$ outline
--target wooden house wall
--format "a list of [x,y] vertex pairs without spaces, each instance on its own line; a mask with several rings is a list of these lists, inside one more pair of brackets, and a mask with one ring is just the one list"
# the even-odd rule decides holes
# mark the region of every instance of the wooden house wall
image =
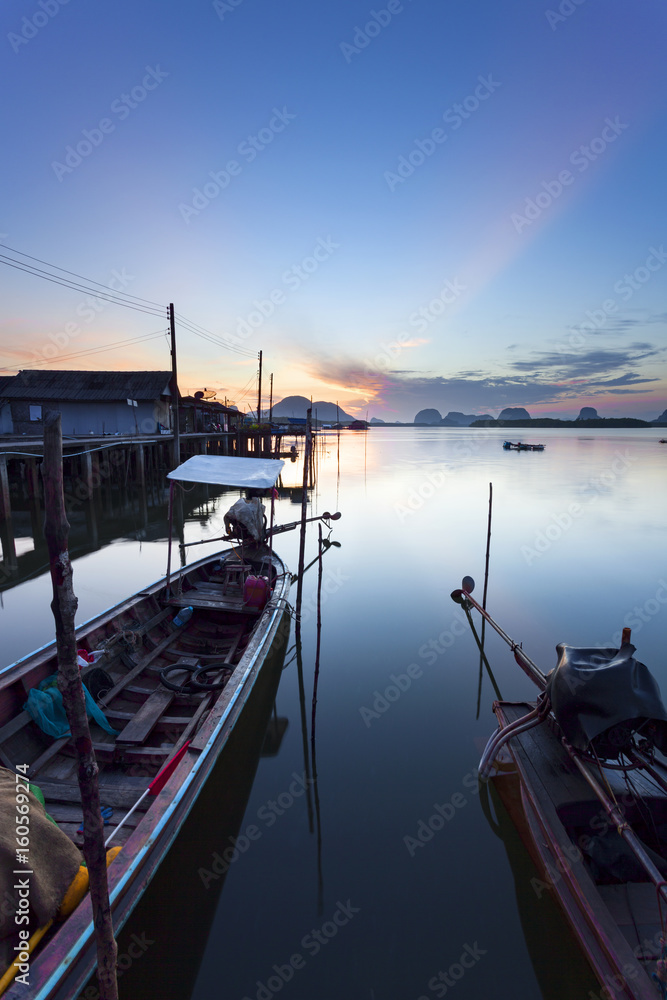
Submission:
[[[61,414],[63,435],[136,434],[156,434],[158,421],[163,427],[170,427],[169,403],[165,401],[139,401],[137,407],[130,407],[126,401],[82,401],[62,400],[32,401],[15,400],[10,403],[14,434],[34,435],[43,433],[43,420],[30,420],[30,406],[42,406],[42,419],[46,410],[58,410]],[[12,427],[7,430],[2,429],[2,433],[12,433]]]

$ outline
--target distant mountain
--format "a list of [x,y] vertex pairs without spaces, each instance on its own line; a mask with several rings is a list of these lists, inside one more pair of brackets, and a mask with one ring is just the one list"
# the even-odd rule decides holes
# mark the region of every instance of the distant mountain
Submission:
[[438,410],[433,408],[426,408],[418,412],[414,419],[414,424],[427,424],[429,425],[440,424],[442,420],[442,416]]
[[524,420],[531,420],[530,415],[525,408],[517,407],[513,408],[509,407],[502,410],[497,419],[500,421],[505,420],[505,421]]
[[449,426],[469,426],[474,422],[478,420],[493,420],[492,416],[488,414],[478,415],[470,414],[466,414],[456,411],[450,411],[443,420],[442,423]]
[[667,423],[667,409],[665,409],[661,415],[657,417],[656,421],[652,421],[652,423],[656,423],[663,424]]
[[576,420],[583,420],[600,419],[598,413],[596,409],[592,407],[582,407]]
[[370,420],[370,424],[373,425],[382,425],[386,422],[385,421],[379,418],[373,417]]
[[315,401],[311,404],[308,398],[298,395],[293,395],[284,398],[273,406],[273,417],[296,417],[305,418],[307,414],[307,409],[312,406],[312,415],[314,420],[316,411],[318,422],[336,422],[338,413],[338,420],[347,423],[352,421],[356,418],[348,414],[340,406],[337,411],[336,403],[324,401]]

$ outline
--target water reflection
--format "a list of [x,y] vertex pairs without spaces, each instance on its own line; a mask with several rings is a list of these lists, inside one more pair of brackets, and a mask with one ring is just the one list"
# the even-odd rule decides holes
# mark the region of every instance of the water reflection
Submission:
[[[175,958],[189,968],[180,981],[182,998],[255,997],[258,983],[302,948],[301,940],[350,898],[361,913],[284,987],[291,1000],[337,1000],[351,991],[363,998],[432,996],[427,982],[477,941],[486,954],[456,987],[456,1000],[475,1000],[509,990],[514,1000],[588,996],[590,977],[556,910],[541,930],[538,920],[549,899],[521,898],[530,879],[516,873],[513,847],[493,833],[465,779],[473,774],[483,745],[495,725],[490,706],[495,695],[482,660],[483,686],[479,693],[480,654],[461,609],[455,609],[448,595],[467,573],[483,581],[490,481],[493,485],[493,525],[488,594],[489,611],[546,672],[556,663],[555,643],[604,644],[634,615],[633,640],[666,691],[665,630],[665,446],[658,445],[660,430],[598,432],[590,439],[559,429],[539,430],[542,453],[504,452],[504,431],[436,428],[374,428],[366,434],[325,432],[317,440],[318,481],[308,491],[309,517],[326,507],[344,512],[323,562],[321,647],[314,758],[310,739],[316,638],[317,534],[306,537],[301,645],[289,653],[281,679],[278,720],[289,718],[277,755],[261,757],[240,830],[256,821],[257,812],[292,786],[304,791],[236,864],[205,893],[196,870],[203,865],[195,834],[159,888],[156,907],[181,919],[193,956]],[[139,506],[122,513],[120,492],[103,502],[97,524],[99,549],[75,559],[75,580],[82,620],[164,574],[166,522],[149,496],[145,538],[138,537],[146,520]],[[41,575],[6,592],[1,621],[5,663],[51,637],[48,578]],[[206,541],[214,552],[229,497],[209,493],[183,494],[184,541]],[[511,700],[534,697],[534,689],[492,629],[487,629],[483,649],[500,691]],[[220,816],[234,797],[235,770],[246,768],[240,755],[214,785],[200,826],[211,852],[227,844]],[[181,928],[157,924],[156,962],[147,951],[133,1000],[161,995],[152,980],[170,965]],[[457,792],[467,801],[451,820],[411,857],[403,840]],[[302,495],[302,461],[285,465],[276,522],[293,521]],[[393,673],[406,688],[377,715],[362,715],[392,683]],[[292,569],[298,564],[298,534],[281,534],[275,545]],[[77,544],[90,544],[83,521],[78,521]],[[32,556],[16,533],[17,559]],[[551,988],[547,966],[561,978]],[[570,970],[572,983],[563,982],[562,967]]]

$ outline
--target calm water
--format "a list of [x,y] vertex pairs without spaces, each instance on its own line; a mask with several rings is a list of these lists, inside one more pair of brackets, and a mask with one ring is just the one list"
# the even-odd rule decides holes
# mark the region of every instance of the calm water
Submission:
[[[238,753],[233,773],[217,774],[196,821],[200,826],[170,858],[171,876],[162,877],[120,940],[121,955],[133,933],[145,944],[119,982],[124,997],[239,1000],[358,998],[362,1000],[407,1000],[452,995],[458,1000],[503,996],[576,1000],[597,989],[548,896],[538,899],[530,887],[531,867],[498,805],[476,788],[475,769],[483,743],[493,728],[492,691],[486,677],[476,721],[479,658],[472,637],[448,595],[466,573],[475,576],[482,591],[489,483],[493,483],[493,526],[488,607],[497,619],[545,670],[553,667],[555,643],[608,644],[625,624],[631,624],[639,658],[652,668],[667,693],[665,650],[667,599],[665,472],[667,449],[656,430],[596,431],[589,436],[559,430],[520,431],[525,439],[545,442],[544,453],[505,453],[502,431],[377,428],[366,434],[342,434],[330,433],[321,444],[314,511],[342,510],[333,536],[341,545],[325,553],[321,668],[317,710],[317,783],[307,797],[297,664],[288,661],[277,694],[276,715],[289,721],[277,754],[257,760]],[[163,529],[133,541],[123,525],[112,543],[75,561],[81,621],[163,574],[165,557]],[[51,638],[49,579],[39,576],[4,593],[1,612],[3,665]],[[490,636],[486,649],[504,697],[517,700],[534,692],[499,639]],[[234,801],[250,790],[245,812],[236,819],[244,847],[223,878],[213,871],[213,854],[229,846],[224,801],[243,782]],[[187,505],[186,540],[204,537],[208,520],[232,504],[234,493],[213,502]],[[305,611],[303,659],[305,714],[310,723],[316,616]],[[279,539],[280,554],[295,569],[299,537],[293,532]],[[278,522],[297,518],[299,508],[287,497],[278,503]],[[312,605],[317,581],[315,567],[304,578],[304,606]],[[302,466],[286,464],[284,486],[299,486]],[[423,844],[417,836],[436,813],[438,830]],[[307,559],[316,554],[317,530],[310,530]]]

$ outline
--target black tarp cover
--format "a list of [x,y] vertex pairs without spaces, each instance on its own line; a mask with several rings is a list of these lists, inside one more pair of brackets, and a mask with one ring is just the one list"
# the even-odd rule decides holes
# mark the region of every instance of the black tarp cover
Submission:
[[659,721],[653,738],[661,752],[667,752],[667,712],[663,704],[657,682],[647,667],[633,657],[636,647],[629,643],[618,649],[575,647],[562,643],[556,647],[559,658],[557,666],[548,676],[547,689],[555,716],[568,742],[580,750],[585,750],[590,742],[606,730],[629,720],[650,719]]

